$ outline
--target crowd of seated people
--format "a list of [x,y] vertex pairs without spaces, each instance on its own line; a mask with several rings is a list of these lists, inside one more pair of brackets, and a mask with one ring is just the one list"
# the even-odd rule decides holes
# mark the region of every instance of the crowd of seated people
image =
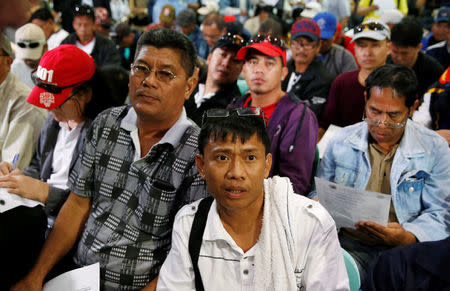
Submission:
[[[8,250],[1,290],[40,290],[44,283],[63,272],[99,262],[101,290],[221,290],[242,288],[252,290],[350,290],[353,282],[349,279],[342,251],[347,251],[356,266],[361,290],[444,290],[450,287],[448,256],[450,229],[450,2],[389,0],[383,6],[370,0],[260,1],[205,1],[145,0],[61,1],[4,0],[0,7],[0,248]],[[318,200],[315,177],[348,187],[390,195],[389,219],[385,226],[373,221],[358,221],[352,228],[340,227]],[[341,127],[321,153],[317,143],[336,126]],[[22,198],[28,202],[8,209],[9,201]]]

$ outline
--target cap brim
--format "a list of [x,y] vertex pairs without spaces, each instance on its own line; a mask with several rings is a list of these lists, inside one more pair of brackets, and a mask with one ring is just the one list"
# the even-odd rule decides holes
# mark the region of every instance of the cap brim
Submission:
[[379,41],[386,39],[390,39],[389,38],[387,35],[383,35],[382,33],[375,31],[369,30],[368,30],[355,34],[354,35],[352,41],[353,42],[358,39],[365,38],[371,39]]
[[253,43],[253,44],[246,46],[242,48],[238,51],[236,56],[238,60],[244,60],[246,56],[248,49],[254,49],[259,51],[265,55],[275,57],[279,56],[282,57],[284,66],[286,66],[286,54],[283,55],[281,47],[280,50],[282,52],[277,52],[277,51],[268,47],[263,43]]
[[296,33],[291,36],[291,40],[293,40],[300,36],[306,36],[310,38],[314,41],[318,41],[319,39],[320,38],[316,35],[310,32],[306,31],[301,31]]
[[31,92],[26,101],[31,104],[36,106],[42,108],[49,110],[54,109],[58,107],[68,98],[72,91],[74,87],[67,88],[62,90],[62,92],[58,94],[54,94],[49,92],[44,89],[37,86],[34,86]]
[[336,31],[327,31],[323,30],[322,32],[321,30],[321,39],[328,39],[332,38],[335,32]]

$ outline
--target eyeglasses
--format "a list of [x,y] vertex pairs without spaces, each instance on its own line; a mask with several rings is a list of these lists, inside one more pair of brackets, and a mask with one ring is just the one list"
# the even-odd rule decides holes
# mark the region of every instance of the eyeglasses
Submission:
[[85,82],[86,81],[84,81],[74,84],[66,86],[59,86],[52,84],[46,83],[37,78],[36,74],[36,70],[32,71],[31,76],[33,82],[36,86],[41,88],[45,90],[50,93],[56,94],[60,94],[63,90],[68,88],[75,87],[79,86]]
[[291,47],[297,49],[303,48],[305,50],[311,50],[317,46],[315,41],[302,43],[300,41],[294,40],[291,43]]
[[376,22],[370,22],[368,23],[363,23],[359,25],[354,28],[354,33],[359,33],[363,31],[369,30],[376,31],[387,31],[387,29],[383,24]]
[[395,122],[383,121],[375,119],[366,118],[364,113],[362,120],[366,122],[369,126],[375,126],[379,127],[382,123],[386,128],[395,129],[397,129],[405,127],[406,125],[409,114],[409,112],[406,116],[406,118],[401,122]]
[[284,50],[286,50],[286,46],[283,40],[277,37],[273,37],[269,35],[258,34],[255,38],[251,39],[247,44],[248,45],[252,45],[250,44],[257,43],[268,42]]
[[147,66],[142,64],[132,64],[131,67],[131,72],[137,77],[146,79],[153,71],[155,74],[157,79],[162,82],[167,83],[176,78],[182,76],[180,75],[176,75],[170,71],[166,70],[155,70],[151,69]]
[[202,120],[202,127],[206,122],[208,117],[209,118],[224,118],[228,117],[232,114],[234,113],[241,117],[248,117],[252,116],[261,117],[263,121],[265,126],[266,126],[266,121],[263,110],[261,108],[257,107],[242,107],[244,108],[226,109],[210,109],[203,113]]
[[17,42],[17,46],[19,46],[21,48],[27,48],[27,47],[31,49],[36,48],[41,44],[45,42],[43,41],[40,41],[36,42]]
[[235,34],[234,35],[228,32],[228,33],[220,37],[221,38],[217,41],[224,41],[231,42],[231,44],[242,46],[245,44],[245,41],[241,35]]

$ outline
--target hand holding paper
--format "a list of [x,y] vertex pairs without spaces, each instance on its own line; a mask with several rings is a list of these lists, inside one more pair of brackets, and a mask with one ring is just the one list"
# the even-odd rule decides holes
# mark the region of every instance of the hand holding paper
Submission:
[[416,237],[411,233],[405,230],[400,224],[396,223],[388,223],[387,228],[374,222],[360,221],[356,226],[356,230],[362,231],[368,234],[373,238],[377,240],[382,244],[388,244],[386,245],[396,246],[409,244],[416,243],[417,241]]
[[341,185],[322,179],[316,177],[315,180],[319,201],[328,211],[335,221],[338,227],[355,228],[356,224],[362,221],[370,221],[382,226],[387,226],[391,196],[389,195],[352,188]]

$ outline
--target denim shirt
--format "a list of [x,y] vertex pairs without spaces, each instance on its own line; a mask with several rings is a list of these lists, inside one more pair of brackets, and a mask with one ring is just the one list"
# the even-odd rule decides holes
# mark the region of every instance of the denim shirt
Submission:
[[[436,133],[408,119],[403,137],[400,142],[392,163],[390,180],[392,200],[399,223],[408,231],[414,234],[419,241],[430,241],[443,239],[450,235],[450,152],[447,142]],[[354,125],[346,127],[329,143],[320,166],[317,176],[339,184],[360,189],[365,189],[371,173],[371,168],[368,150],[368,127],[364,121]],[[311,192],[310,197],[315,196],[316,192]]]

